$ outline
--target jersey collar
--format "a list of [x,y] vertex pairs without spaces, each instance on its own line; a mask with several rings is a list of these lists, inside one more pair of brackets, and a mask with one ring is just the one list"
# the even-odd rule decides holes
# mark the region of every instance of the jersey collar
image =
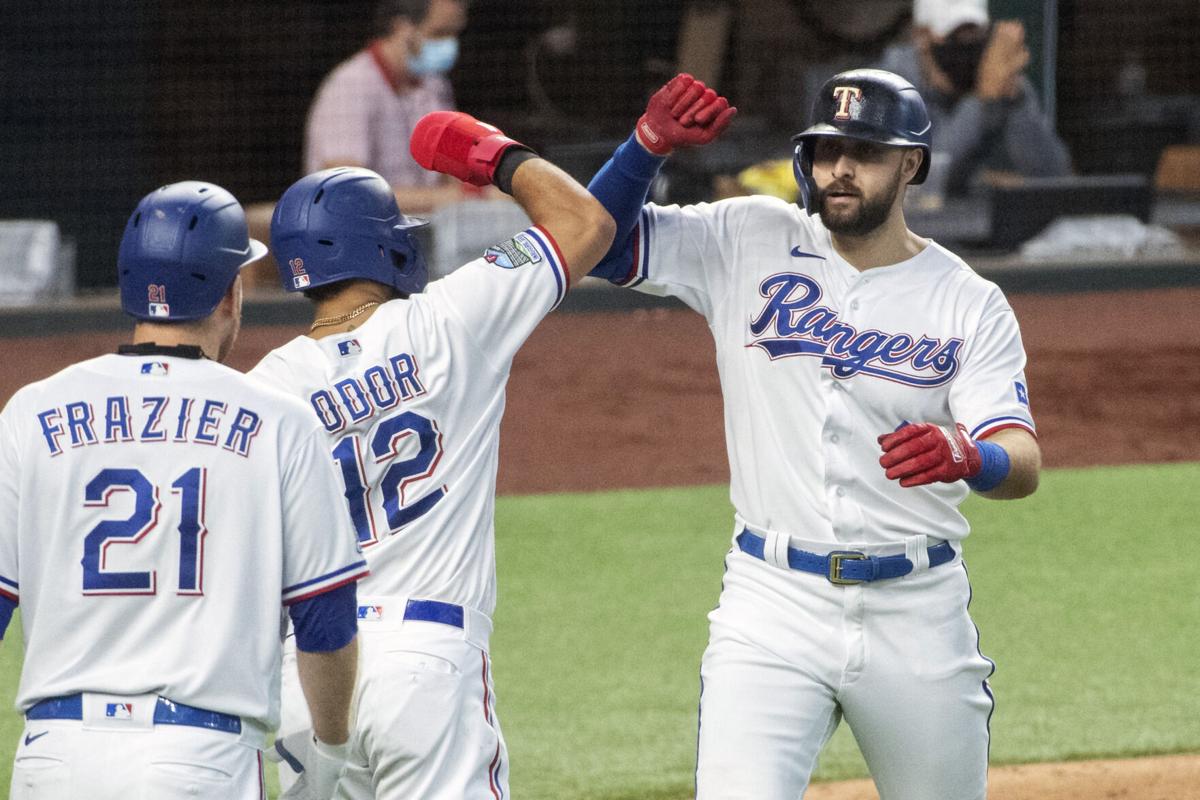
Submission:
[[120,345],[117,351],[119,355],[142,356],[161,355],[200,360],[206,357],[199,346],[191,345],[177,345],[173,346],[159,345],[153,342],[144,342],[146,343]]

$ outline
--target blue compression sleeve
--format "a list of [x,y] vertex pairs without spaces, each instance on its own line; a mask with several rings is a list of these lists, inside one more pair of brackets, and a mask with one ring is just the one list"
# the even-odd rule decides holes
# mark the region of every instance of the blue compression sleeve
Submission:
[[0,595],[0,640],[2,640],[11,621],[12,614],[17,606],[17,603],[8,597]]
[[976,476],[965,481],[970,488],[977,492],[984,492],[989,491],[999,486],[1008,475],[1011,469],[1011,462],[1007,451],[999,445],[985,441],[977,441],[976,445],[980,453],[982,464],[981,470]]
[[601,203],[616,222],[617,230],[612,246],[601,262],[588,274],[615,282],[627,276],[632,260],[633,234],[650,187],[665,159],[651,154],[638,143],[634,134],[620,145],[609,160],[590,181],[588,189]]
[[289,611],[295,630],[297,649],[307,652],[328,652],[342,648],[352,640],[357,631],[357,602],[356,583],[352,582],[291,605]]

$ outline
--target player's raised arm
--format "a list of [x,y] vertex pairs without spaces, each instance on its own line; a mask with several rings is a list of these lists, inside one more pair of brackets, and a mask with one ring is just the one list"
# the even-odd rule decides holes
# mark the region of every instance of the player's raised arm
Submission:
[[627,273],[631,262],[635,229],[650,186],[666,158],[675,148],[707,145],[721,135],[731,122],[737,110],[722,96],[687,73],[678,75],[652,95],[633,132],[589,183],[588,189],[601,203],[614,219],[617,229],[612,246],[591,274],[617,282]]
[[412,136],[411,149],[414,159],[425,168],[447,174],[472,184],[482,186],[491,184],[514,197],[535,224],[548,232],[557,244],[573,284],[590,271],[610,247],[615,229],[612,217],[588,191],[563,171],[495,128],[464,113],[444,111],[428,114],[419,121]]

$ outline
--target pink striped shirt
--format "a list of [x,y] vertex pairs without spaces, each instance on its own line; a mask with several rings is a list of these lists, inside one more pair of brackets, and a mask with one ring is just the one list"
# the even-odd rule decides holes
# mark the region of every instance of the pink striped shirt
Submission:
[[397,90],[370,48],[361,51],[339,65],[325,78],[318,90],[308,114],[305,139],[305,172],[317,171],[332,163],[354,162],[376,171],[395,187],[429,187],[440,182],[441,176],[423,169],[410,157],[409,140],[416,122],[428,112],[454,108],[451,85],[444,76],[425,77],[420,83]]

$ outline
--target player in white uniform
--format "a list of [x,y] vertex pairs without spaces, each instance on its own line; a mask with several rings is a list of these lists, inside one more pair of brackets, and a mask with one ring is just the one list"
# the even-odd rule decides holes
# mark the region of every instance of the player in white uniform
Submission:
[[292,610],[318,738],[309,757],[324,765],[323,785],[313,785],[314,797],[329,796],[344,754],[356,664],[355,583],[368,569],[343,514],[322,431],[305,405],[219,364],[237,335],[241,313],[241,268],[265,254],[262,243],[248,239],[243,210],[230,193],[210,183],[186,182],[160,188],[142,200],[126,227],[119,258],[122,307],[137,320],[131,346],[75,365],[15,393],[0,416],[0,606],[0,633],[7,627],[15,604],[21,603],[25,654],[16,704],[27,720],[13,770],[11,798],[90,799],[264,799],[261,748],[278,722],[282,603]]
[[[534,225],[426,288],[425,262],[409,230],[424,223],[401,214],[387,182],[371,171],[345,167],[312,174],[289,188],[276,208],[271,234],[285,289],[304,290],[315,304],[312,330],[268,354],[252,372],[304,400],[328,433],[327,449],[340,468],[338,482],[372,570],[358,598],[363,655],[351,752],[337,797],[422,799],[507,798],[508,757],[496,716],[488,646],[496,594],[493,519],[500,424],[512,357],[540,320],[559,304],[573,279],[588,273],[612,241],[612,220],[582,186],[523,147],[463,113],[438,112],[421,119],[411,145],[417,163],[480,185],[493,183],[521,203]],[[285,672],[284,731],[302,731],[309,725]],[[282,783],[289,783],[295,766],[280,769]]]
[[647,186],[673,144],[688,143],[712,114],[673,115],[673,99],[692,83],[682,75],[655,95],[635,132],[589,185],[619,223],[613,250],[593,273],[653,294],[674,295],[706,317],[716,342],[736,519],[718,607],[710,616],[710,641],[702,660],[697,799],[742,798],[793,800],[804,794],[819,751],[843,717],[851,725],[883,800],[971,800],[985,798],[993,665],[978,650],[978,634],[967,612],[970,590],[960,555],[969,526],[957,508],[972,489],[995,499],[1022,497],[1035,490],[1040,462],[1023,374],[1025,358],[1016,319],[1000,290],[942,247],[907,230],[901,206],[905,184],[923,181],[929,162],[929,124],[922,98],[903,78],[879,70],[857,70],[832,77],[815,103],[815,125],[796,137],[796,171],[806,208],[760,196],[680,208],[643,205]]

